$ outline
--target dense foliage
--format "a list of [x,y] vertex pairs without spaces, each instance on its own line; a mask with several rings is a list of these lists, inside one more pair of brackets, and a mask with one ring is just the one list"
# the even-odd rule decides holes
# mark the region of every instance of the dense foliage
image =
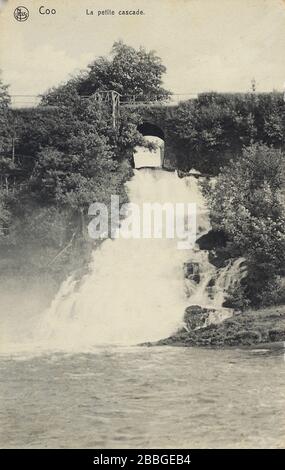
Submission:
[[162,77],[166,70],[159,57],[152,51],[148,52],[142,47],[137,51],[133,48],[126,45],[121,41],[113,43],[111,60],[103,57],[89,65],[89,71],[87,75],[82,77],[79,84],[79,90],[81,94],[89,94],[97,90],[114,90],[124,96],[136,96],[136,100],[142,100],[146,101],[153,100],[160,100],[168,98],[171,93],[162,88]]
[[0,242],[4,239],[5,233],[5,229],[9,221],[10,215],[7,206],[5,198],[5,191],[6,183],[5,172],[9,167],[14,165],[10,158],[8,158],[9,146],[11,143],[10,108],[9,109],[10,99],[8,91],[8,87],[4,84],[0,75],[0,167],[1,175],[0,198]]
[[[143,95],[145,100],[162,99],[169,95],[161,86],[161,77],[165,70],[159,58],[152,52],[147,52],[142,48],[138,51],[119,42],[114,44],[111,59],[101,58],[89,66],[88,71],[49,91],[45,94],[40,105],[32,110],[10,110],[7,87],[0,83],[1,130],[0,139],[0,174],[5,176],[0,196],[0,245],[2,260],[17,253],[16,269],[29,266],[31,271],[53,266],[55,270],[61,271],[62,265],[79,256],[78,245],[85,254],[90,243],[86,232],[88,206],[96,201],[109,205],[111,194],[119,195],[122,203],[126,201],[124,183],[132,174],[131,162],[135,145],[147,145],[137,129],[140,118],[134,111],[122,109],[117,126],[113,127],[110,106],[98,103],[93,95],[94,91],[101,91],[110,89]],[[12,158],[12,133],[16,133],[15,158]],[[56,256],[62,251],[62,256]]]
[[260,142],[279,148],[285,148],[285,105],[282,93],[272,93],[229,94],[207,93],[199,95],[197,99],[181,103],[170,118],[166,119],[166,123],[172,141],[173,149],[177,156],[177,163],[180,169],[188,170],[193,167],[205,173],[217,174],[222,166],[234,158],[241,156],[243,146],[256,142]]
[[9,143],[9,138],[11,135],[11,123],[10,106],[9,108],[10,102],[10,97],[8,91],[8,86],[4,84],[2,80],[0,74],[0,155],[7,151],[7,146]]
[[97,91],[105,91],[112,90],[118,92],[121,96],[123,101],[135,96],[136,100],[148,102],[154,100],[162,101],[168,99],[171,93],[162,87],[162,76],[167,71],[160,58],[156,55],[154,51],[147,51],[142,47],[138,50],[126,45],[122,41],[114,42],[110,57],[100,57],[88,66],[88,70],[82,72],[67,83],[59,87],[50,90],[44,98],[45,102],[54,103],[59,100],[61,102],[64,94],[68,99],[74,100],[74,90],[81,96],[89,96]]
[[[240,296],[241,306],[249,303],[255,306],[266,305],[285,301],[284,284],[282,280],[285,274],[285,154],[280,150],[269,147],[263,144],[255,144],[243,149],[242,157],[223,168],[216,181],[214,190],[208,193],[210,204],[212,225],[214,229],[223,230],[228,238],[228,242],[225,249],[229,256],[241,256],[246,259],[248,274],[241,287]],[[237,301],[238,293],[235,293]]]

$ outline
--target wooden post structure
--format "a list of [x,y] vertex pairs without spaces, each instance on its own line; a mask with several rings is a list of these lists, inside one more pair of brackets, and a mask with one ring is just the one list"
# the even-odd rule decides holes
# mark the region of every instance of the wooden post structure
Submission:
[[119,93],[118,93],[115,91],[111,91],[112,107],[112,124],[114,129],[116,128],[117,124],[117,120],[119,116],[120,97]]
[[12,138],[12,161],[15,162],[15,141],[16,139],[14,135]]
[[109,104],[111,107],[112,128],[116,129],[120,112],[120,97],[121,95],[117,92],[113,90],[109,90],[111,91],[98,91],[94,93],[95,100],[99,102],[101,104]]

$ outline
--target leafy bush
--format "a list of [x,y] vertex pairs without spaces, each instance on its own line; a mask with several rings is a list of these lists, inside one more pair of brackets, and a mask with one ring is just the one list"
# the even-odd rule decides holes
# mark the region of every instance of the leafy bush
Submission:
[[181,169],[188,170],[193,167],[205,173],[217,174],[222,166],[230,161],[230,159],[240,157],[243,147],[258,142],[280,148],[285,148],[285,122],[284,101],[281,93],[243,94],[239,93],[233,94],[205,93],[199,95],[197,99],[181,103],[168,121],[169,133],[174,142],[175,147],[178,154],[178,165]]
[[255,144],[244,148],[242,157],[223,168],[216,180],[215,186],[212,192],[208,192],[211,214],[211,221],[214,229],[223,229],[229,241],[227,245],[229,255],[246,257],[248,273],[245,283],[245,292],[247,299],[255,306],[266,305],[280,301],[282,297],[280,290],[280,277],[285,276],[285,217],[284,194],[285,172],[285,155],[281,150],[275,149],[262,144]]
[[[19,260],[20,265],[50,266],[49,261],[69,243],[72,237],[74,249],[73,258],[84,248],[87,253],[92,241],[86,237],[87,212],[90,204],[96,201],[109,205],[111,194],[119,194],[122,203],[127,201],[124,183],[133,175],[130,163],[135,145],[147,145],[137,128],[140,118],[134,110],[122,109],[116,129],[112,125],[112,116],[110,106],[99,103],[93,93],[97,91],[111,90],[143,96],[144,100],[158,99],[162,100],[168,97],[170,93],[162,88],[162,74],[166,71],[160,60],[153,52],[147,52],[141,47],[138,51],[119,42],[114,44],[111,58],[101,58],[90,65],[87,71],[63,84],[48,91],[44,96],[40,105],[32,110],[18,110],[11,113],[7,88],[0,82],[0,116],[5,126],[6,135],[0,133],[0,150],[3,154],[0,158],[0,171],[17,171],[17,183],[14,189],[0,199],[0,230],[3,224],[9,227],[4,236],[0,235],[0,248],[4,258],[9,256]],[[17,132],[16,163],[3,151],[7,148],[7,136],[11,148],[11,137],[8,132],[11,125]],[[67,250],[61,258],[63,265],[67,263]]]

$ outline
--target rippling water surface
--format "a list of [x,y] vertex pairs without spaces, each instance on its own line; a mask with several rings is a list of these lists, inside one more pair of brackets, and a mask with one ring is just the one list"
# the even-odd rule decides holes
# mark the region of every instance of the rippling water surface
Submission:
[[101,348],[87,353],[74,355],[58,354],[48,354],[35,357],[22,356],[4,357],[0,360],[1,374],[1,431],[0,446],[16,448],[150,448],[169,448],[270,447],[285,447],[285,379],[283,355],[242,350],[213,350],[165,347],[161,348]]

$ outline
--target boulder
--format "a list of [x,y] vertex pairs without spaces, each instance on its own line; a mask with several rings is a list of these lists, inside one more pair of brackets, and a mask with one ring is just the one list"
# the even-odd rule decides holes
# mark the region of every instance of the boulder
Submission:
[[209,232],[208,232],[197,239],[196,242],[201,250],[209,250],[207,251],[213,250],[219,247],[223,247],[226,245],[227,239],[226,235],[223,231],[213,230],[209,230]]
[[185,326],[188,331],[191,331],[199,329],[204,328],[210,325],[216,325],[221,323],[225,320],[229,318],[233,315],[232,311],[228,309],[218,309],[202,307],[198,305],[192,305],[187,307],[184,314],[184,320]]
[[202,307],[198,305],[192,305],[188,307],[187,307],[184,314],[184,320],[186,328],[191,331],[196,329],[203,328],[206,324],[209,317],[209,315],[212,310],[208,308]]
[[199,263],[195,262],[185,262],[184,265],[184,274],[186,279],[192,280],[197,283],[201,282],[200,281],[199,267]]

